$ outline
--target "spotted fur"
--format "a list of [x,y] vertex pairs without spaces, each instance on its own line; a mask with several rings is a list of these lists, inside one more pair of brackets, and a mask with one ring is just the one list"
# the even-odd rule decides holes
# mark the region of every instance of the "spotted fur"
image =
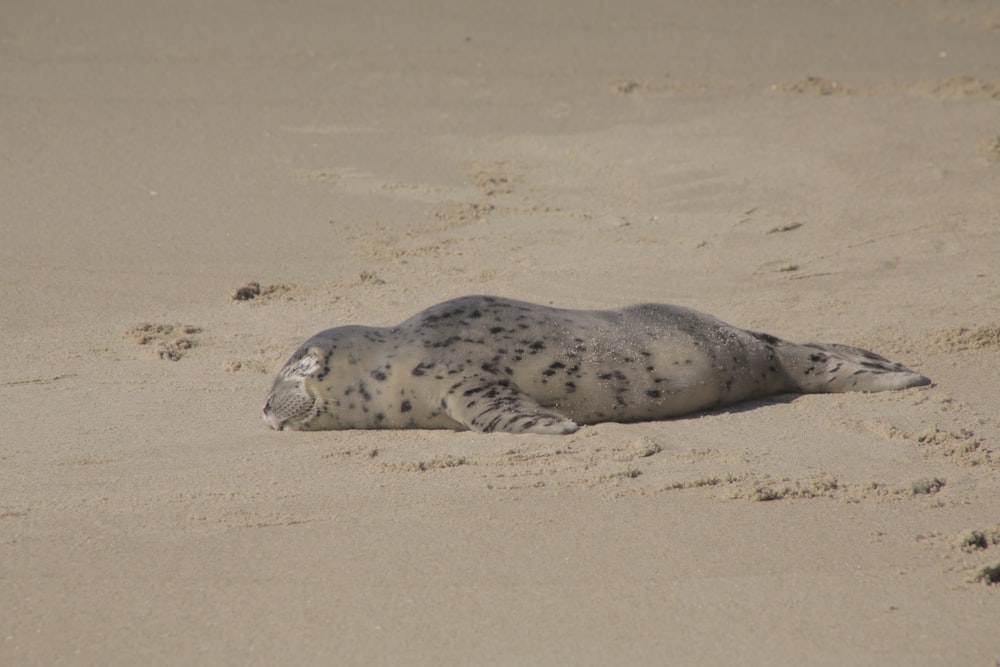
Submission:
[[565,310],[490,296],[467,296],[435,305],[392,328],[349,326],[326,330],[305,341],[279,373],[263,408],[265,421],[275,429],[451,428],[487,432],[562,434],[575,432],[579,424],[663,419],[774,394],[893,390],[930,384],[930,379],[868,351],[844,345],[815,343],[794,344],[770,335],[738,329],[705,314],[673,305],[643,304],[612,311]]

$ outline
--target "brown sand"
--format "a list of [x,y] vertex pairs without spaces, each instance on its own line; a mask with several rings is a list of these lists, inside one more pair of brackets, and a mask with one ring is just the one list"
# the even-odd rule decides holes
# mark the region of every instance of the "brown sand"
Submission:
[[[0,195],[0,393],[5,423],[0,445],[0,664],[666,664],[991,665],[1000,659],[1000,537],[1000,71],[1000,12],[992,1],[696,2],[357,2],[47,2],[0,7]],[[785,398],[669,422],[592,426],[564,439],[441,432],[272,432],[258,417],[272,375],[302,338],[344,322],[388,325],[434,302],[466,293],[492,293],[570,307],[610,307],[645,300],[679,303],[788,338],[830,340],[871,347],[934,378],[936,386],[899,393]]]

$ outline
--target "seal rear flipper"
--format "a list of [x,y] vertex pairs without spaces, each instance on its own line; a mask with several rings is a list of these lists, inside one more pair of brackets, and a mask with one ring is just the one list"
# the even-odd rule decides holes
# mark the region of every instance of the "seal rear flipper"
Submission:
[[451,386],[442,402],[447,413],[451,418],[475,432],[503,432],[519,434],[527,433],[549,435],[561,435],[573,433],[579,428],[577,423],[553,411],[543,407],[530,397],[518,391],[508,380],[473,375]]
[[782,364],[789,377],[803,393],[829,393],[859,391],[864,392],[873,392],[903,389],[931,384],[931,380],[901,364],[893,362],[867,350],[846,345],[821,343],[808,343],[800,345],[791,344],[777,348]]

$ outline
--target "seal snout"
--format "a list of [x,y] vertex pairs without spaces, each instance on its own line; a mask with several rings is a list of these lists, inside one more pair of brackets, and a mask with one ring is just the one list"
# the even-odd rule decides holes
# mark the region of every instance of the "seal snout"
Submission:
[[269,426],[275,430],[283,430],[284,421],[272,413],[272,400],[274,396],[272,392],[268,397],[262,409],[262,416],[264,420]]
[[305,386],[304,378],[300,377],[281,378],[276,382],[263,407],[262,414],[265,422],[275,430],[291,429],[296,430],[307,428],[311,419],[316,416],[315,408],[316,400],[310,393]]

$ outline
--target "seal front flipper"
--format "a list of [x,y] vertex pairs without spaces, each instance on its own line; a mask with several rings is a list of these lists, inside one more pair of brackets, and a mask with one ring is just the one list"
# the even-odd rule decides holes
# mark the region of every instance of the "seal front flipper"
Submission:
[[573,433],[579,428],[575,422],[539,405],[535,400],[517,390],[509,380],[478,376],[471,376],[451,385],[442,401],[443,406],[451,418],[476,432],[505,432],[519,434],[525,433],[549,435],[561,435]]

